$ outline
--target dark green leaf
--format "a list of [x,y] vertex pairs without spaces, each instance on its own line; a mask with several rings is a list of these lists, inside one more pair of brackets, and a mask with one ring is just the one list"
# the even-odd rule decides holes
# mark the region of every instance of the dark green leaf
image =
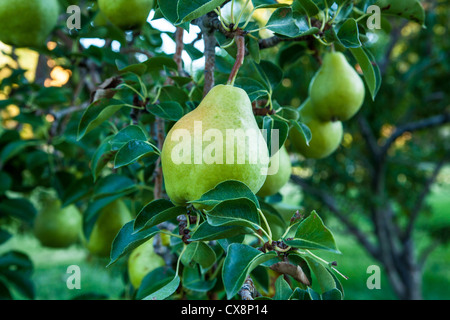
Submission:
[[113,99],[101,99],[92,103],[85,111],[80,121],[78,129],[78,140],[82,139],[87,133],[101,125],[104,121],[108,120],[112,115],[121,109],[125,105],[121,101]]
[[155,227],[151,228],[135,233],[133,228],[134,220],[132,220],[125,224],[121,229],[113,241],[110,256],[110,261],[108,265],[109,266],[116,262],[119,258],[130,252],[154,236],[159,232],[159,229]]
[[248,199],[253,202],[259,209],[259,203],[257,198],[249,188],[247,185],[239,181],[233,180],[228,180],[219,184],[214,188],[202,195],[200,199],[193,201],[189,202],[209,206],[214,206],[225,200],[244,198]]
[[360,66],[363,72],[365,81],[368,87],[371,94],[373,101],[376,96],[381,85],[381,74],[378,66],[373,56],[366,50],[362,48],[351,48],[350,50]]
[[151,113],[160,118],[173,121],[177,121],[184,115],[184,111],[182,107],[178,102],[173,101],[169,101],[167,102],[162,102],[158,104],[152,104],[147,106],[147,110]]
[[276,257],[276,253],[272,252],[264,253],[254,248],[244,244],[233,243],[229,246],[226,258],[225,259],[223,268],[222,277],[228,299],[230,299],[235,295],[236,295],[244,283],[248,275],[254,268],[266,261]]
[[322,220],[314,210],[310,215],[299,224],[293,239],[291,240],[285,240],[286,244],[293,247],[297,248],[308,249],[321,249],[339,253],[333,236],[329,229],[325,227]]

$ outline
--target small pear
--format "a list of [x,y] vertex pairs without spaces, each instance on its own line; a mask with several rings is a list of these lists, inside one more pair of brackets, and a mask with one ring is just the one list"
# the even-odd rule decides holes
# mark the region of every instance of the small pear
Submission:
[[290,158],[285,146],[282,146],[276,154],[271,157],[269,165],[269,174],[270,172],[270,167],[277,168],[276,173],[272,175],[268,174],[262,188],[258,191],[257,195],[263,197],[270,196],[276,194],[289,180],[291,173],[292,168]]
[[132,219],[131,213],[125,203],[120,199],[114,201],[101,209],[99,216],[95,224],[86,246],[89,251],[96,256],[105,257],[109,257],[112,243],[114,239],[122,227],[124,225]]
[[345,121],[350,119],[358,112],[362,105],[364,100],[365,92],[364,84],[360,77],[353,67],[349,64],[344,55],[340,52],[332,52],[326,54],[321,67],[314,77],[310,84],[309,93],[315,112],[320,120],[325,121]]
[[301,108],[300,115],[303,122],[308,126],[311,131],[312,137],[308,147],[304,137],[298,130],[294,129],[290,131],[290,140],[294,148],[295,149],[306,158],[320,159],[330,156],[339,146],[343,137],[343,127],[342,122],[338,121],[333,122],[329,121],[322,121],[315,116],[315,106],[313,106],[310,99],[307,99]]
[[143,279],[146,275],[152,271],[157,268],[165,265],[164,259],[155,252],[153,244],[153,239],[150,239],[132,251],[129,257],[128,262],[128,272],[130,281],[134,288],[137,289],[139,288]]
[[55,27],[57,22],[60,11],[58,0],[4,0],[0,2],[0,41],[13,46],[20,47],[44,47],[46,38]]
[[218,184],[227,180],[237,180],[245,184],[255,193],[260,190],[266,178],[269,159],[267,145],[258,127],[252,111],[251,101],[244,90],[230,85],[217,85],[206,95],[198,107],[181,118],[170,130],[163,145],[161,156],[161,161],[166,191],[173,204],[183,205],[190,201],[197,200],[206,192],[213,188]]
[[150,12],[153,7],[154,0],[99,0],[98,3],[101,11],[112,24],[124,30],[131,30],[139,28],[146,22]]
[[48,247],[57,248],[65,248],[77,242],[81,234],[82,226],[82,218],[80,213],[75,205],[70,205],[62,209],[60,200],[56,198],[45,197],[40,200],[41,204],[41,208],[34,222],[34,234],[41,244]]

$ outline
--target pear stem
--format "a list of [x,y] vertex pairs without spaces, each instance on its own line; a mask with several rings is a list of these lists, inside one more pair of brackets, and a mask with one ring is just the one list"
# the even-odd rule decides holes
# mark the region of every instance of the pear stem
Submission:
[[235,80],[240,68],[244,61],[245,55],[245,40],[244,36],[239,33],[235,35],[235,41],[237,45],[237,50],[236,61],[233,67],[228,80],[227,84],[230,85],[234,85]]

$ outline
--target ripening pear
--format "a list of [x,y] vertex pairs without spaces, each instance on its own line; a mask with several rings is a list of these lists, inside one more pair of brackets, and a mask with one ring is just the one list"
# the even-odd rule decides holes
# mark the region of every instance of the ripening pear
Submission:
[[291,173],[292,168],[290,158],[285,146],[282,146],[278,152],[270,158],[269,169],[270,174],[270,167],[277,168],[276,173],[272,175],[268,174],[262,188],[258,191],[257,195],[263,197],[270,196],[276,194],[289,180]]
[[46,39],[50,33],[56,26],[60,10],[58,0],[2,0],[0,3],[0,41],[13,46],[20,47],[44,47]]
[[65,248],[77,242],[80,238],[82,227],[82,217],[79,211],[75,205],[70,205],[63,208],[61,206],[61,201],[55,197],[51,197],[47,195],[40,195],[40,201],[41,207],[34,221],[34,234],[41,244],[48,247],[57,248]]
[[133,250],[130,255],[128,261],[128,272],[130,281],[134,288],[137,289],[139,288],[142,281],[145,276],[152,271],[157,268],[165,265],[164,259],[155,252],[153,244],[153,239],[150,239]]
[[146,22],[150,12],[153,7],[154,0],[99,0],[98,3],[101,11],[112,24],[124,30],[130,30],[140,28]]
[[322,65],[310,83],[309,92],[310,98],[318,118],[324,121],[344,121],[348,120],[358,112],[362,105],[364,100],[365,92],[364,84],[360,77],[353,67],[349,64],[344,55],[340,52],[330,52],[325,55]]
[[256,194],[265,182],[269,159],[267,145],[254,117],[250,99],[244,90],[230,85],[217,85],[206,95],[198,107],[181,118],[171,129],[166,138],[162,149],[161,160],[166,192],[173,203],[179,205],[198,199],[206,192],[213,188],[218,184],[227,180],[237,180],[245,184]]
[[89,239],[86,244],[87,249],[94,255],[102,257],[109,257],[112,243],[114,239],[122,227],[124,225],[132,219],[131,213],[125,203],[120,199],[112,202],[103,208],[102,207]]
[[343,126],[341,121],[323,121],[317,118],[315,114],[315,107],[308,98],[301,108],[300,115],[303,122],[308,126],[311,131],[312,137],[308,147],[304,137],[299,131],[294,129],[290,131],[290,140],[295,150],[296,150],[306,158],[321,159],[331,155],[339,146],[343,137]]

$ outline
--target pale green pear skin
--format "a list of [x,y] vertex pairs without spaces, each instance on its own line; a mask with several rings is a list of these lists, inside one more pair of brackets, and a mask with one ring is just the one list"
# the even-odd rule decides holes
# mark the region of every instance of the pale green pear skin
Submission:
[[269,168],[272,166],[274,161],[278,161],[278,170],[275,174],[271,175],[268,174],[262,188],[258,191],[257,195],[261,197],[265,197],[273,195],[277,193],[289,180],[291,174],[292,168],[291,162],[287,151],[284,144],[276,154],[272,156],[269,164]]
[[353,117],[360,109],[363,103],[365,95],[365,89],[364,84],[361,78],[352,66],[348,62],[345,56],[340,52],[330,52],[325,55],[323,61],[322,65],[310,83],[309,94],[312,103],[315,107],[315,112],[321,121],[346,121]]
[[137,289],[139,288],[143,279],[146,275],[152,271],[157,268],[165,265],[164,259],[155,252],[153,244],[153,238],[144,243],[133,250],[130,255],[128,261],[128,273],[130,281],[134,288]]
[[86,246],[90,253],[96,256],[103,257],[109,257],[112,243],[114,239],[124,224],[132,220],[131,214],[125,203],[120,199],[112,202],[101,209],[99,216],[95,224]]
[[341,121],[323,121],[317,118],[315,114],[315,106],[312,104],[310,99],[307,99],[300,111],[301,120],[308,126],[311,131],[312,137],[308,147],[304,137],[298,130],[292,129],[289,134],[290,140],[295,150],[302,154],[305,158],[320,159],[326,158],[336,151],[342,141],[343,135],[343,126]]
[[99,0],[98,3],[101,11],[112,24],[124,30],[131,30],[139,28],[146,22],[150,12],[153,7],[154,0]]
[[61,201],[58,199],[48,199],[43,202],[42,207],[35,219],[33,228],[34,234],[43,246],[54,248],[65,248],[77,242],[80,238],[82,227],[82,218],[81,214],[75,205],[70,205],[63,208],[61,206]]
[[60,11],[60,8],[57,0],[4,0],[0,2],[0,41],[16,47],[43,47],[47,38],[56,25]]
[[[170,130],[163,145],[161,156],[161,162],[166,192],[173,203],[177,205],[184,205],[188,202],[199,199],[202,195],[220,183],[229,180],[237,180],[247,185],[254,193],[258,192],[264,183],[266,176],[269,160],[267,145],[258,127],[253,113],[250,99],[244,90],[230,85],[217,85],[210,90],[198,107],[181,118]],[[210,128],[222,134],[223,140],[219,139],[223,154],[217,153],[222,163],[210,161],[206,163],[202,157],[200,162],[193,159],[196,155],[193,142],[195,138],[194,127],[195,122],[202,124],[202,134]],[[230,143],[226,144],[226,130],[253,130],[259,138],[258,143],[251,143],[245,148],[245,161],[236,160],[238,154],[236,148],[243,145],[235,140],[234,148]],[[174,161],[173,151],[177,145],[186,145],[186,150],[192,151],[182,155],[185,157],[184,162]],[[205,149],[216,140],[213,136],[210,141],[203,141],[201,153],[206,154]],[[182,130],[192,138],[190,139],[177,139],[173,137]],[[249,161],[250,155],[258,157],[257,161]],[[234,155],[232,161],[226,159],[228,154],[230,159]]]

